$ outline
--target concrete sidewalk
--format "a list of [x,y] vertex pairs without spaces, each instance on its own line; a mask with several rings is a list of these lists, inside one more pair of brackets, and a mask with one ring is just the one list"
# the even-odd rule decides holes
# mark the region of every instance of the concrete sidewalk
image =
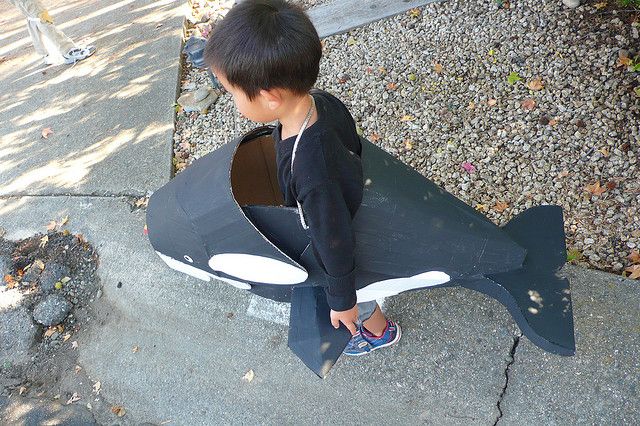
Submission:
[[[545,353],[522,337],[504,308],[494,300],[464,289],[440,289],[420,291],[389,299],[385,311],[404,326],[404,339],[396,346],[360,359],[341,359],[325,380],[319,380],[287,348],[287,327],[279,323],[272,307],[247,293],[218,282],[205,283],[169,270],[154,253],[143,233],[144,211],[132,211],[127,198],[154,190],[169,179],[172,124],[179,55],[180,1],[52,1],[52,14],[70,36],[95,42],[99,50],[95,57],[72,67],[50,69],[43,75],[14,10],[2,2],[0,14],[3,41],[0,56],[10,54],[10,60],[0,64],[0,224],[14,241],[43,231],[47,221],[69,215],[69,230],[83,234],[99,251],[103,296],[96,300],[97,320],[78,338],[79,362],[92,381],[101,381],[101,395],[110,403],[123,405],[128,412],[122,419],[107,411],[93,413],[99,424],[138,424],[142,422],[182,425],[237,424],[481,424],[630,424],[640,417],[638,391],[640,367],[640,291],[637,283],[608,274],[568,266],[564,271],[572,284],[578,355],[566,358]],[[12,410],[24,408],[24,400],[11,397]],[[55,133],[47,139],[39,138],[43,127],[51,127]],[[256,377],[249,384],[241,379],[250,368]],[[64,379],[62,391],[75,392]],[[275,318],[273,323],[256,316]]]
[[[0,176],[2,195],[31,194],[83,194],[98,195],[121,194],[143,194],[162,185],[170,176],[173,121],[175,96],[178,74],[183,2],[178,0],[151,1],[111,0],[96,2],[67,0],[46,2],[56,25],[77,43],[94,44],[98,50],[94,56],[73,66],[45,67],[34,51],[26,29],[26,21],[15,8],[5,2],[0,5],[0,27],[2,31],[0,55],[9,58],[0,64]],[[43,128],[51,128],[54,133],[45,140],[40,136]]]

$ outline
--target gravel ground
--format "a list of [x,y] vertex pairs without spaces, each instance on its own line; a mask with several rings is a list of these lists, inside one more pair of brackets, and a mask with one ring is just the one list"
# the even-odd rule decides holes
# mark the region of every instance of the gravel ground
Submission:
[[[509,9],[499,8],[494,0],[461,1],[449,0],[339,35],[324,39],[324,56],[317,86],[339,96],[349,108],[366,137],[501,225],[530,206],[556,203],[564,208],[567,243],[578,263],[620,273],[632,263],[628,258],[640,244],[640,182],[638,178],[640,98],[633,91],[640,86],[640,74],[618,65],[620,53],[633,57],[640,42],[633,18],[640,23],[640,16],[597,10],[592,1],[573,10],[565,8],[559,0],[512,0]],[[255,125],[241,118],[234,110],[231,97],[224,93],[207,114],[178,112],[175,137],[176,171]],[[182,89],[193,89],[209,82],[205,72],[185,66]]]

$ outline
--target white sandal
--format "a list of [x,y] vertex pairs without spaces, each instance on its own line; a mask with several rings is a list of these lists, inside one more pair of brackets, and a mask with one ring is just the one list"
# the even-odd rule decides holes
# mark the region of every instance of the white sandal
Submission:
[[88,46],[84,47],[77,47],[70,49],[68,53],[64,56],[66,64],[73,64],[77,62],[87,58],[92,55],[97,49],[93,46]]

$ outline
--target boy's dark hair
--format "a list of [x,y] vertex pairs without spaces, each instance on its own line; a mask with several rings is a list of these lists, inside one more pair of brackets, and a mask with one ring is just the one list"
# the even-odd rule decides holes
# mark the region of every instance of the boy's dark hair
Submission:
[[301,8],[281,0],[246,0],[232,8],[223,20],[217,24],[205,46],[204,56],[206,63],[216,71],[221,72],[231,84],[243,90],[250,99],[254,99],[262,89],[281,88],[290,90],[298,94],[307,93],[313,86],[317,79],[322,49],[316,29]]

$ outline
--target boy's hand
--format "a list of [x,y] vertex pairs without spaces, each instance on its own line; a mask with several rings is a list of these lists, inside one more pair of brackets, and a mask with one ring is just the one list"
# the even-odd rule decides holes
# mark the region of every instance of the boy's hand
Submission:
[[358,309],[356,304],[354,307],[348,310],[344,311],[338,311],[330,310],[330,317],[332,325],[337,329],[340,325],[341,321],[351,333],[353,335],[355,335],[357,331],[356,323],[358,319]]
[[39,19],[47,23],[52,24],[53,24],[53,20],[49,14],[46,10],[42,12],[38,15]]

